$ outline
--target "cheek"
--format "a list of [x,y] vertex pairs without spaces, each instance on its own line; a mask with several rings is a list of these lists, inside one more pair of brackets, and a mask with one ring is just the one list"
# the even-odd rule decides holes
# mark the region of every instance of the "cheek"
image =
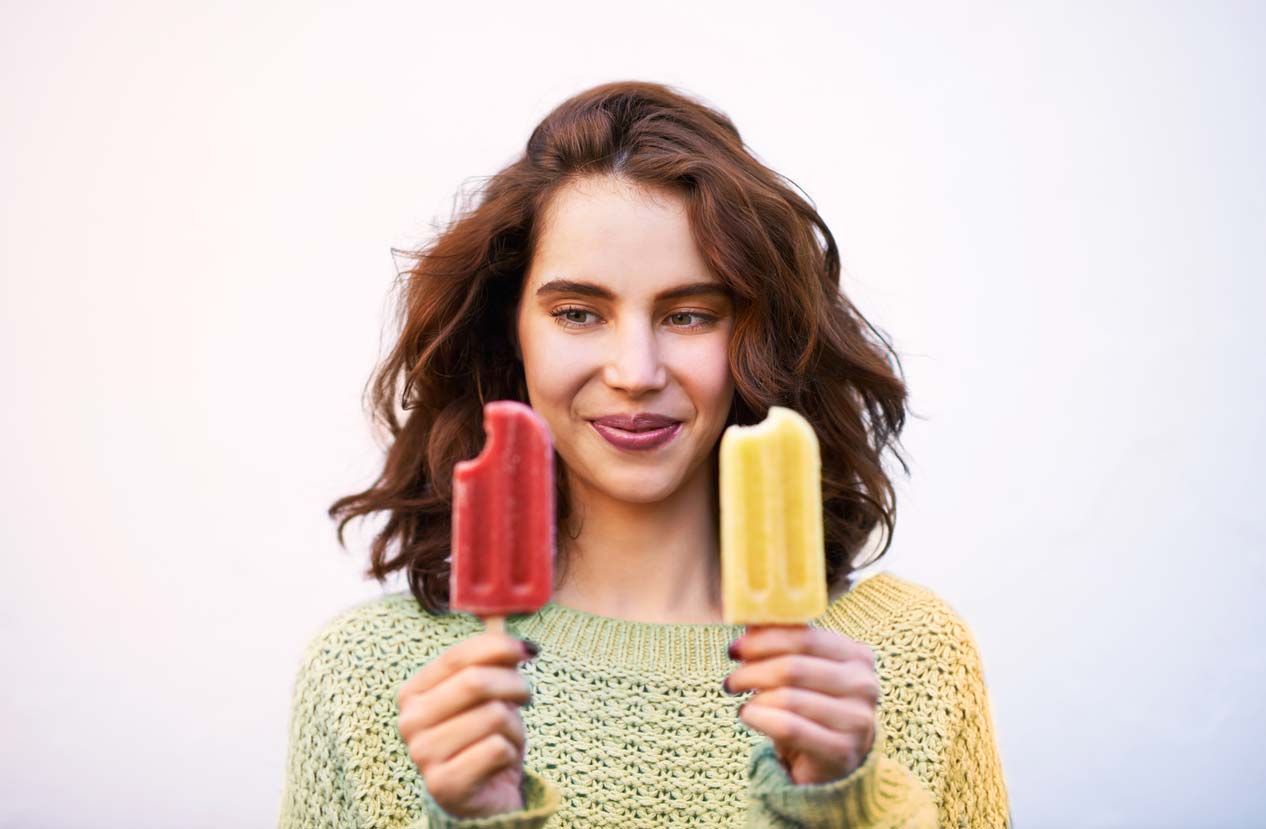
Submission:
[[534,406],[540,408],[566,407],[576,392],[593,370],[593,349],[584,347],[579,338],[562,336],[546,327],[555,324],[531,322],[520,329],[520,343],[527,386]]
[[677,376],[697,406],[707,410],[702,412],[709,419],[724,420],[728,412],[733,385],[728,358],[728,336],[699,337],[692,341],[687,341],[675,356],[675,368]]

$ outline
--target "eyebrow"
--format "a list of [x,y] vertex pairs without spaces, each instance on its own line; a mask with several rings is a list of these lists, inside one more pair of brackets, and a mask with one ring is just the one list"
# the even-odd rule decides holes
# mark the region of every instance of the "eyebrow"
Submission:
[[[541,285],[536,292],[537,296],[556,294],[577,294],[607,300],[615,300],[615,294],[605,287],[594,283],[569,280],[555,279]],[[655,297],[655,301],[662,301],[704,295],[716,295],[728,297],[729,293],[725,286],[718,282],[695,282],[682,285],[659,292]]]

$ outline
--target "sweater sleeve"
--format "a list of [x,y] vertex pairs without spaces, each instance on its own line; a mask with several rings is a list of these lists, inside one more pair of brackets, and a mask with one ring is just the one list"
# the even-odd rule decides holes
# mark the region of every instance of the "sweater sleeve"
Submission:
[[940,801],[940,824],[947,829],[1001,829],[1011,826],[1009,803],[997,742],[991,705],[987,695],[980,652],[970,629],[956,616],[951,616],[943,638],[952,657],[941,685],[942,705],[954,713],[945,752]]
[[[334,725],[338,720],[333,670],[328,664],[320,636],[309,646],[293,686],[286,769],[278,823],[279,829],[361,829],[364,824],[358,812],[367,810],[381,817],[384,822],[375,825],[405,829],[542,829],[559,805],[559,790],[549,781],[525,768],[522,788],[524,809],[482,818],[458,818],[443,811],[422,785],[421,803],[401,811],[395,792],[385,787],[382,793],[383,802],[367,804],[350,795],[344,766],[349,762],[340,748],[340,741]],[[412,774],[417,774],[416,767],[409,765]]]
[[425,798],[426,821],[408,829],[542,829],[557,809],[559,802],[558,790],[550,781],[524,767],[522,789],[524,808],[516,811],[480,818],[458,818],[444,811],[428,793]]
[[917,778],[899,762],[883,754],[880,748],[883,744],[882,725],[878,725],[873,748],[859,767],[842,779],[822,784],[798,785],[792,782],[777,756],[771,740],[763,740],[753,751],[749,768],[749,799],[745,829],[896,829],[937,829],[937,814],[933,797]]
[[325,703],[329,696],[327,689],[327,671],[315,640],[308,648],[293,685],[286,768],[278,824],[279,829],[352,829],[355,823],[341,780],[341,764]]

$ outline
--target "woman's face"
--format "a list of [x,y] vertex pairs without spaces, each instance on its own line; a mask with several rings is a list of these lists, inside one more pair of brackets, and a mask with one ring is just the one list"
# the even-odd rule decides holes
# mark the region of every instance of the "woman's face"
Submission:
[[517,334],[531,406],[547,421],[574,492],[584,488],[621,501],[647,503],[663,500],[708,469],[707,460],[725,424],[734,391],[726,354],[733,323],[733,308],[721,282],[712,274],[693,241],[683,202],[677,196],[651,192],[617,179],[596,176],[565,187],[552,200],[517,310]]

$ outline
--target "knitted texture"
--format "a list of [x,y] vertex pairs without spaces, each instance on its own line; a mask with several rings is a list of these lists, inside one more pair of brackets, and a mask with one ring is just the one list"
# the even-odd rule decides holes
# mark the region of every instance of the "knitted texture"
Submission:
[[534,614],[509,617],[509,632],[541,644],[540,655],[521,669],[532,689],[532,703],[520,710],[528,734],[522,810],[483,819],[457,819],[433,802],[399,732],[396,696],[400,684],[444,650],[483,629],[478,619],[465,614],[429,615],[406,591],[365,602],[338,615],[311,640],[294,682],[286,775],[280,809],[280,829],[327,827],[338,829],[501,829],[710,826],[754,829],[792,827],[946,827],[1009,827],[1008,802],[978,648],[964,621],[930,590],[883,572],[855,585],[813,623],[866,643],[874,650],[881,689],[875,745],[861,766],[844,779],[802,787],[791,783],[767,738],[738,721],[736,709],[751,693],[729,696],[720,689],[723,678],[738,666],[725,655],[728,643],[743,633],[743,626],[718,624],[652,624],[613,619],[549,604]]

